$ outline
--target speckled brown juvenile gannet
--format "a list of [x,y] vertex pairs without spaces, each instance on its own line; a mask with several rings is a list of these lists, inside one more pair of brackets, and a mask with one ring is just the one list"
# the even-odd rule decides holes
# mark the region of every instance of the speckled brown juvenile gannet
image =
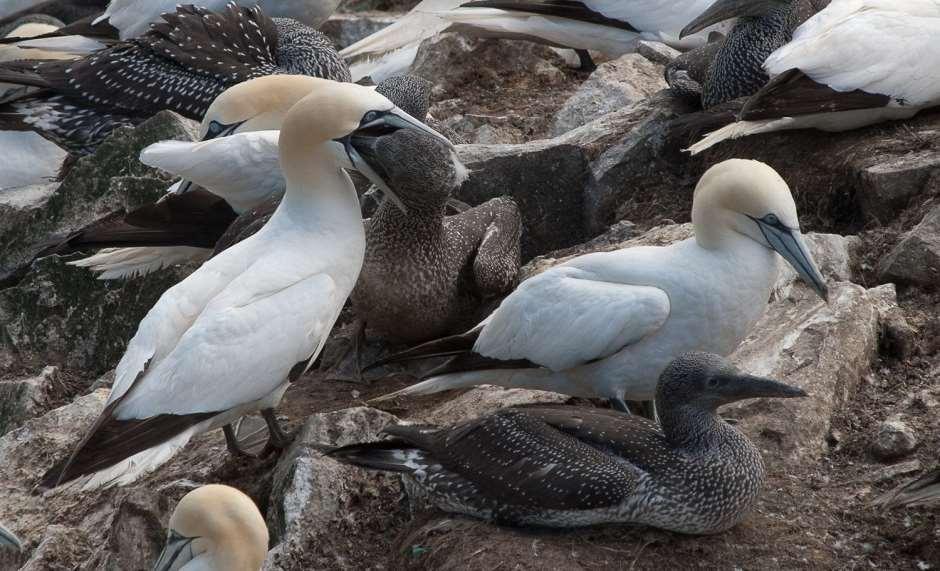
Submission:
[[718,406],[748,398],[787,398],[807,396],[803,390],[768,379],[741,374],[728,362],[715,354],[689,353],[673,361],[661,374],[655,398],[663,425],[607,410],[575,407],[514,407],[449,427],[395,426],[384,429],[394,439],[337,448],[327,454],[337,460],[367,468],[401,473],[411,478],[440,509],[512,525],[571,527],[610,523],[636,523],[689,534],[707,534],[725,531],[741,521],[753,505],[763,485],[765,472],[760,453],[747,437],[715,414]]

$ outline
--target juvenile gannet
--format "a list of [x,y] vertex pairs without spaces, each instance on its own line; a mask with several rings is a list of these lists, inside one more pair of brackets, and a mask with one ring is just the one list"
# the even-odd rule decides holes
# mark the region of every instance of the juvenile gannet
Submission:
[[717,354],[692,353],[679,357],[666,367],[657,383],[656,402],[662,422],[661,426],[642,418],[619,414],[608,410],[566,406],[509,408],[449,427],[391,426],[384,431],[394,439],[348,446],[327,453],[336,460],[373,469],[403,473],[423,489],[440,509],[512,525],[568,528],[607,523],[642,524],[688,534],[709,534],[725,531],[738,524],[751,509],[763,486],[765,471],[759,450],[746,436],[717,416],[718,406],[745,399],[804,397],[806,392],[776,381],[742,374]]
[[20,62],[0,65],[0,81],[43,88],[43,94],[12,101],[0,116],[0,128],[15,130],[34,130],[72,151],[89,152],[116,126],[136,124],[160,110],[169,109],[194,119],[201,119],[214,99],[228,87],[255,77],[276,74],[297,74],[346,81],[350,78],[348,69],[326,36],[291,19],[269,18],[257,8],[228,7],[219,13],[182,5],[176,12],[167,14],[142,37],[113,45],[71,62]]
[[[107,248],[92,256],[69,263],[101,273],[100,279],[116,279],[143,275],[174,264],[206,259],[237,216],[249,211],[271,197],[277,197],[266,214],[272,214],[284,190],[285,182],[278,163],[278,132],[285,113],[293,104],[311,91],[317,83],[306,76],[285,76],[273,75],[247,81],[228,89],[213,102],[202,121],[200,142],[164,141],[147,147],[141,154],[142,162],[183,177],[187,182],[175,183],[159,202],[127,212],[112,213],[42,250],[37,257],[95,247]],[[430,83],[413,76],[401,76],[384,80],[375,89],[414,118],[424,121],[429,105]],[[193,190],[195,183],[207,190]]]
[[778,252],[824,300],[828,291],[800,232],[796,208],[787,183],[770,167],[755,160],[728,160],[712,167],[702,177],[694,192],[692,211],[695,237],[664,247],[637,247],[580,256],[524,281],[489,317],[465,334],[433,341],[385,360],[391,362],[453,354],[454,359],[430,374],[427,380],[384,397],[429,393],[482,384],[554,391],[575,396],[606,398],[625,411],[624,400],[651,401],[659,374],[674,357],[689,351],[705,351],[725,355],[731,353],[763,314],[777,276]]
[[267,555],[269,536],[265,521],[256,505],[247,495],[232,487],[216,484],[203,486],[186,494],[177,505],[170,519],[165,547],[153,567],[153,571],[260,571]]
[[87,489],[128,483],[160,466],[197,434],[229,424],[240,416],[261,410],[269,425],[272,443],[279,448],[287,443],[272,412],[292,379],[303,373],[318,355],[359,274],[366,242],[355,189],[342,167],[358,168],[387,193],[390,189],[357,150],[372,136],[383,136],[400,129],[415,129],[440,136],[367,87],[316,79],[319,84],[287,113],[279,140],[280,165],[288,184],[282,202],[270,220],[258,233],[211,259],[180,283],[165,292],[143,320],[116,369],[112,391],[105,409],[69,458],[46,475],[43,482],[48,488],[78,479],[73,485]]
[[[775,131],[811,128],[835,132],[849,130],[884,121],[910,118],[923,109],[940,104],[940,76],[933,65],[940,60],[940,3],[936,0],[908,0],[901,2],[886,0],[833,0],[830,4],[796,29],[792,40],[769,55],[763,65],[772,80],[747,101],[739,115],[739,120],[708,135],[689,149],[694,155],[724,140]],[[762,0],[720,0],[731,14],[739,4],[754,4]]]
[[11,549],[17,551],[22,551],[22,545],[19,539],[11,532],[0,525],[0,549]]

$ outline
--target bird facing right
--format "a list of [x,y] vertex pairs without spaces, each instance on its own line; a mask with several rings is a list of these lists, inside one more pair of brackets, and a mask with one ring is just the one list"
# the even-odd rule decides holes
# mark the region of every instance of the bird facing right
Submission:
[[803,390],[772,380],[743,374],[723,358],[707,353],[689,353],[676,359],[662,372],[655,395],[662,426],[641,418],[601,409],[541,406],[510,408],[449,427],[395,426],[384,429],[394,439],[333,449],[328,455],[341,462],[384,471],[400,472],[413,480],[440,509],[507,524],[566,528],[608,523],[642,524],[687,534],[716,534],[737,525],[749,512],[763,486],[765,471],[760,452],[745,435],[716,415],[718,406],[749,398],[790,398],[807,396]]

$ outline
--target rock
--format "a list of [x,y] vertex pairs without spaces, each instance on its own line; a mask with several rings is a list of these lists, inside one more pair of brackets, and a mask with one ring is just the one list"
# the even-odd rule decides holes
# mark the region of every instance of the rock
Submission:
[[919,442],[910,426],[898,419],[889,419],[879,424],[871,444],[871,450],[874,456],[882,461],[893,461],[904,457],[913,452]]
[[[51,236],[65,234],[81,227],[116,209],[132,208],[160,197],[172,179],[166,175],[139,162],[138,158],[141,150],[150,144],[166,139],[193,140],[196,134],[196,124],[170,111],[162,111],[135,128],[125,127],[117,129],[100,146],[94,154],[78,160],[55,191],[50,193],[48,186],[38,192],[36,198],[20,206],[0,205],[0,275],[31,257]],[[139,190],[128,193],[130,181],[140,186]]]
[[533,404],[561,404],[569,401],[570,397],[562,394],[544,391],[521,389],[509,389],[488,385],[471,389],[457,397],[443,403],[431,410],[421,412],[412,419],[417,422],[436,425],[448,425],[489,414],[506,407]]
[[865,481],[875,484],[883,483],[901,476],[905,476],[916,473],[921,471],[922,465],[919,460],[913,460],[876,468],[866,475]]
[[639,40],[636,46],[636,53],[644,57],[652,63],[664,66],[681,55],[681,52],[661,42],[646,40]]
[[62,569],[75,568],[67,563],[82,562],[84,554],[92,548],[92,544],[87,534],[81,529],[67,527],[62,525],[50,525],[43,532],[41,541],[20,571],[47,571],[51,569]]
[[860,182],[858,190],[862,211],[871,217],[881,219],[888,212],[898,212],[908,204],[911,199],[917,196],[926,196],[932,194],[926,190],[928,185],[940,188],[940,156],[932,149],[901,155],[889,155],[876,162],[861,169],[859,174]]
[[876,295],[876,301],[879,314],[880,331],[879,354],[901,360],[907,359],[916,352],[918,331],[908,320],[903,311],[897,304],[897,293],[895,284],[884,284],[869,291]]
[[19,380],[4,381],[0,382],[0,437],[18,426],[23,422],[36,415],[53,389],[53,385],[59,372],[58,368],[50,366],[44,368],[39,375]]
[[397,477],[366,472],[323,457],[320,452],[323,446],[339,446],[357,442],[374,441],[385,426],[399,422],[393,415],[367,407],[357,407],[329,413],[316,414],[309,417],[294,442],[281,458],[274,473],[270,503],[267,520],[273,544],[289,542],[283,553],[302,550],[304,544],[315,542],[326,532],[335,532],[337,522],[355,520],[356,500],[364,495],[374,496],[385,493],[394,493],[393,488],[397,488]]
[[605,114],[634,104],[667,87],[663,77],[662,67],[651,62],[639,54],[627,54],[617,59],[601,64],[565,103],[556,115],[551,134],[556,136],[581,126]]
[[931,289],[940,283],[940,206],[936,206],[927,213],[919,224],[904,235],[899,243],[879,262],[878,269],[880,277],[883,281],[894,281],[905,284],[911,284]]
[[80,372],[90,380],[115,366],[142,319],[165,290],[187,275],[189,267],[169,268],[138,279],[102,281],[86,269],[67,265],[64,258],[51,256],[35,262],[26,277],[15,287],[0,290],[0,368],[16,363],[20,366],[39,366],[50,363]]
[[369,12],[337,13],[319,27],[319,30],[332,40],[337,50],[341,50],[366,37],[394,23],[401,16],[396,14],[390,14],[386,12]]

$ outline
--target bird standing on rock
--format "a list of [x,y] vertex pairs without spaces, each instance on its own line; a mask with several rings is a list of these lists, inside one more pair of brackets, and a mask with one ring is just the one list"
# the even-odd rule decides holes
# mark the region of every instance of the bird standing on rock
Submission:
[[0,128],[11,130],[34,130],[73,152],[89,153],[118,125],[134,125],[161,110],[169,109],[196,120],[201,119],[215,98],[230,86],[257,77],[275,74],[298,74],[349,82],[349,71],[326,36],[293,20],[267,17],[260,9],[231,6],[218,13],[190,6],[180,6],[176,12],[163,15],[163,22],[156,24],[142,37],[113,45],[75,61],[65,62],[17,62],[0,65],[0,81],[42,88],[43,93],[8,102],[0,111]]
[[[343,168],[356,168],[375,176],[356,146],[400,129],[415,129],[443,138],[367,87],[316,79],[320,84],[288,111],[279,140],[280,164],[287,183],[285,195],[273,217],[258,233],[210,260],[180,283],[165,292],[143,320],[116,369],[114,384],[106,407],[69,459],[46,474],[44,486],[52,487],[76,480],[75,486],[88,489],[129,483],[162,465],[197,434],[225,426],[244,415],[260,410],[268,424],[272,446],[282,449],[288,442],[272,413],[291,381],[304,372],[319,354],[359,274],[366,244],[356,191]],[[390,193],[384,181],[376,177],[372,181]]]
[[662,424],[601,409],[539,406],[511,408],[449,427],[393,426],[384,430],[393,439],[347,446],[327,452],[329,456],[342,462],[378,470],[400,472],[413,480],[440,509],[512,525],[567,528],[608,523],[642,524],[687,534],[708,534],[726,531],[740,522],[751,509],[764,483],[765,471],[760,452],[746,436],[716,415],[718,406],[749,398],[790,398],[807,396],[803,390],[769,379],[742,374],[724,359],[714,354],[690,353],[679,357],[666,367],[657,383],[656,402]]
[[451,360],[429,374],[424,381],[378,400],[485,384],[553,391],[574,396],[607,398],[620,410],[626,410],[625,400],[648,401],[653,397],[658,377],[670,360],[687,351],[707,351],[727,356],[737,347],[764,312],[778,273],[779,253],[824,300],[828,290],[801,234],[795,205],[787,184],[771,167],[757,161],[732,159],[714,166],[703,175],[694,193],[692,211],[695,236],[670,246],[627,248],[611,252],[582,255],[524,281],[488,318],[466,333],[427,343],[382,360],[377,364],[452,355]]
[[166,545],[153,567],[153,571],[222,571],[260,571],[267,555],[269,536],[265,521],[254,502],[246,495],[237,489],[223,485],[205,485],[186,494],[176,506],[169,522]]

